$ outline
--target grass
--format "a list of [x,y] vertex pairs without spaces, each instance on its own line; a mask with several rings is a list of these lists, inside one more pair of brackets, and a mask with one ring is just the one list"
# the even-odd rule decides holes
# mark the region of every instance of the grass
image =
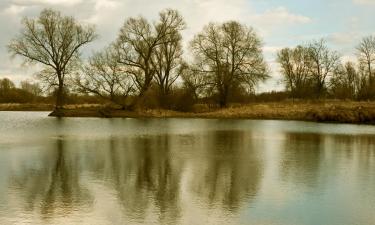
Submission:
[[50,104],[33,104],[29,103],[25,104],[13,103],[0,103],[0,111],[52,111],[54,108],[54,106]]
[[237,119],[263,119],[294,120],[324,122],[350,123],[361,124],[375,124],[375,102],[330,101],[313,101],[315,102],[299,101],[295,102],[289,101],[282,102],[260,103],[241,105],[234,105],[228,108],[222,109],[210,109],[206,107],[206,110],[202,110],[201,107],[193,112],[181,112],[159,109],[152,109],[132,111],[128,111],[106,108],[99,105],[80,105],[68,106],[63,110],[57,113],[55,112],[51,114],[52,116],[75,117],[106,117],[110,118],[115,117],[144,118],[206,118]]

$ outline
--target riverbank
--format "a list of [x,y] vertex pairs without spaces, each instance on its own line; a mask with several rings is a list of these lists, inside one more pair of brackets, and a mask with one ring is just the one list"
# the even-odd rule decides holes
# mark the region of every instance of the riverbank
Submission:
[[92,117],[115,118],[201,118],[224,119],[263,119],[312,121],[317,122],[349,123],[356,124],[375,124],[375,102],[350,102],[342,101],[308,102],[293,102],[258,103],[243,105],[238,105],[223,109],[214,109],[196,110],[193,112],[181,112],[159,109],[155,109],[132,111],[128,111],[104,108],[95,106],[87,107],[69,107],[56,113],[56,112],[51,113],[51,116],[72,117]]
[[0,111],[53,111],[54,107],[52,104],[33,104],[29,103],[25,104],[13,103],[0,103]]

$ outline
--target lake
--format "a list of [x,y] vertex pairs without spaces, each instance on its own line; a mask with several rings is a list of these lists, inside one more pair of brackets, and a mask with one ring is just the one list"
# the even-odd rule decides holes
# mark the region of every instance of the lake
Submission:
[[0,225],[27,224],[73,224],[96,225],[139,224],[230,224],[275,225],[375,225],[375,126],[326,124],[289,121],[217,120],[199,119],[145,119],[49,118],[45,112],[0,112]]

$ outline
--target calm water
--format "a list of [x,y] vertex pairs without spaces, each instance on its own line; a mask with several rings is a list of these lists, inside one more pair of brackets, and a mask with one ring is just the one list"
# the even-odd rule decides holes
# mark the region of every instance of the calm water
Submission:
[[48,118],[46,113],[0,112],[0,224],[69,224],[99,225],[136,224],[236,224],[271,225],[375,225],[375,127],[367,126],[320,124],[299,122],[233,120],[167,119],[92,119],[76,118],[62,119]]

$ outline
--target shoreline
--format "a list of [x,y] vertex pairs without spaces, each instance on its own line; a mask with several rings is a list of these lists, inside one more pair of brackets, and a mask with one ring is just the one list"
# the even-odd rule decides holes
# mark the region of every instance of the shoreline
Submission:
[[[312,102],[291,102],[287,101],[283,102],[255,103],[243,105],[236,105],[223,109],[199,109],[193,112],[182,112],[160,109],[149,109],[130,111],[106,108],[100,105],[69,105],[64,109],[58,111],[54,111],[48,116],[63,117],[85,117],[108,118],[182,118],[217,119],[242,119],[265,120],[289,120],[314,122],[333,123],[356,124],[375,125],[375,102],[330,101]],[[53,111],[53,105],[31,104],[5,104],[0,104],[0,111]]]

